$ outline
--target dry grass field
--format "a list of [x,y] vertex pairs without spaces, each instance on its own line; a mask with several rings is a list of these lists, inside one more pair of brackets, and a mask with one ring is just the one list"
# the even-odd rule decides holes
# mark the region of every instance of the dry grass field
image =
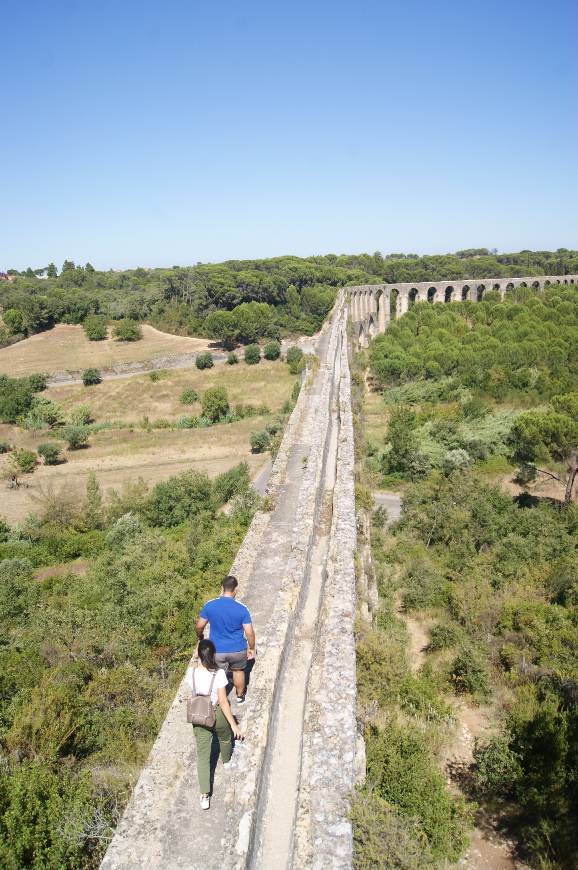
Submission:
[[154,358],[189,352],[205,351],[210,345],[205,339],[177,336],[162,332],[149,325],[142,325],[143,338],[136,342],[120,342],[111,338],[94,342],[87,339],[82,326],[60,324],[48,331],[40,333],[8,347],[0,349],[0,373],[15,377],[25,376],[35,372],[53,373],[63,371],[73,371],[90,367],[107,368],[119,363],[140,362]]
[[[247,461],[254,476],[268,459],[270,454],[251,454],[249,441],[250,433],[263,428],[269,417],[252,417],[230,424],[220,424],[204,429],[182,430],[156,429],[148,431],[141,426],[145,415],[151,422],[160,418],[175,422],[181,415],[200,414],[200,404],[182,405],[179,397],[185,388],[194,388],[200,395],[209,387],[219,385],[226,387],[231,403],[266,404],[274,414],[289,397],[296,379],[282,362],[263,362],[256,366],[219,366],[209,371],[173,370],[163,373],[159,381],[152,382],[147,374],[107,381],[94,387],[64,386],[49,388],[42,395],[59,403],[67,411],[78,405],[89,405],[96,423],[122,420],[128,425],[124,428],[104,430],[91,434],[89,447],[75,451],[64,450],[66,462],[56,466],[39,465],[33,475],[22,475],[20,489],[9,490],[1,483],[3,498],[0,513],[10,524],[21,520],[30,512],[42,510],[42,499],[51,491],[59,491],[62,487],[83,489],[89,472],[94,470],[104,493],[111,489],[120,489],[124,483],[142,478],[150,485],[189,469],[205,471],[212,477],[242,461]],[[50,440],[45,432],[26,431],[3,423],[0,427],[0,440],[29,449],[37,449],[39,444]],[[7,461],[6,457],[0,457],[0,469]]]

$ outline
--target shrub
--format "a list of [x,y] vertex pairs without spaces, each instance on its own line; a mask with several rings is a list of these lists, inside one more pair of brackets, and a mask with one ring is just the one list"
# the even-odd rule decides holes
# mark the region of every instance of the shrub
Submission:
[[462,470],[472,464],[472,458],[466,450],[460,449],[453,449],[446,452],[442,460],[442,470],[447,474],[457,470]]
[[34,451],[18,448],[11,452],[10,458],[16,470],[25,473],[32,473],[37,465],[37,455]]
[[105,317],[101,315],[97,315],[93,314],[86,318],[83,323],[83,327],[87,338],[91,341],[100,341],[107,338],[107,321]]
[[92,422],[92,414],[89,406],[83,404],[72,409],[69,415],[69,423],[74,426],[86,426]]
[[143,533],[145,527],[138,515],[128,512],[118,518],[106,536],[106,543],[108,547],[115,549],[121,549],[129,542]]
[[167,527],[175,526],[186,520],[194,518],[198,513],[212,503],[212,487],[211,482],[207,475],[191,471],[157,484],[154,488],[145,509],[145,516],[152,525]]
[[89,433],[86,427],[80,426],[68,426],[63,431],[63,435],[67,443],[70,450],[77,450],[87,445],[89,436]]
[[41,443],[38,448],[38,454],[43,458],[46,465],[57,465],[61,460],[61,449],[59,445],[53,442]]
[[244,355],[244,359],[246,363],[250,365],[254,365],[259,363],[261,358],[261,352],[259,346],[255,344],[250,344],[245,348]]
[[269,449],[271,442],[271,438],[269,434],[266,430],[250,433],[250,444],[253,453],[262,453]]
[[195,361],[196,367],[200,370],[211,368],[213,367],[214,363],[212,354],[209,352],[203,352],[198,354]]
[[303,364],[303,351],[298,346],[293,346],[288,349],[286,355],[286,361],[289,367],[291,374],[297,374],[301,372]]
[[149,380],[154,383],[160,381],[162,376],[160,371],[156,370],[153,370],[148,373]]
[[44,397],[34,397],[32,405],[24,421],[25,428],[33,430],[38,430],[46,428],[53,428],[63,423],[64,419],[62,408],[56,403]]
[[473,647],[461,648],[450,669],[450,677],[457,693],[469,693],[475,696],[486,697],[489,693],[489,685],[487,669],[478,652]]
[[263,354],[265,359],[273,361],[279,359],[281,352],[281,348],[280,343],[276,341],[273,341],[266,344],[264,348]]
[[227,359],[226,361],[228,365],[234,365],[238,363],[238,358],[237,354],[233,351],[232,351],[228,353]]
[[199,417],[194,415],[182,415],[178,420],[176,424],[176,428],[181,429],[190,429],[199,428]]
[[4,441],[0,441],[0,454],[4,454],[9,452],[11,451],[12,447],[8,442]]
[[224,387],[214,387],[205,391],[201,400],[203,415],[213,423],[218,422],[228,414],[229,410],[229,405],[227,393]]
[[100,371],[96,368],[88,368],[83,371],[82,376],[82,381],[85,387],[86,386],[96,385],[101,383],[102,379]]
[[26,378],[31,388],[34,392],[41,392],[45,390],[47,386],[48,375],[41,373],[33,373]]
[[249,488],[251,483],[249,468],[246,462],[243,462],[216,477],[213,483],[213,490],[215,502],[220,505],[225,503],[235,496],[241,494]]
[[198,401],[199,396],[196,390],[190,388],[184,390],[181,394],[180,399],[181,404],[192,404]]
[[433,652],[444,649],[450,648],[456,644],[458,640],[458,631],[453,625],[439,623],[432,626],[430,633],[430,640],[427,649],[428,652]]
[[123,341],[132,342],[140,340],[142,337],[142,332],[140,324],[135,320],[128,318],[124,318],[116,323],[113,328],[113,337],[118,340]]
[[437,866],[431,854],[426,837],[416,820],[403,816],[387,801],[374,792],[368,793],[364,791],[357,794],[352,802],[351,817],[353,825],[354,856],[353,865],[356,870],[418,870]]
[[475,766],[474,779],[477,790],[482,795],[490,797],[496,795],[503,797],[510,795],[521,774],[520,758],[510,747],[510,737],[507,733],[491,738],[488,743],[477,744],[474,751]]
[[462,799],[454,799],[447,786],[444,776],[431,752],[425,735],[407,725],[402,726],[390,721],[382,731],[373,725],[366,729],[366,746],[368,781],[382,798],[390,803],[405,817],[414,820],[427,840],[434,858],[458,859],[468,840],[467,831],[471,823],[470,815]]

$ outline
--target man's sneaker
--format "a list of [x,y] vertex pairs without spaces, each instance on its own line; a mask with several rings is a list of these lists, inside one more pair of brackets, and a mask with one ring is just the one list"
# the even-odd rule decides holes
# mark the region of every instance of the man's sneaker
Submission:
[[244,694],[241,696],[236,695],[236,699],[237,705],[242,705],[244,704],[246,699],[246,695]]
[[200,805],[201,809],[206,810],[210,809],[210,798],[208,794],[201,794],[200,797]]
[[223,763],[223,767],[225,770],[229,770],[233,769],[234,765],[232,761],[231,760],[227,762],[225,762]]

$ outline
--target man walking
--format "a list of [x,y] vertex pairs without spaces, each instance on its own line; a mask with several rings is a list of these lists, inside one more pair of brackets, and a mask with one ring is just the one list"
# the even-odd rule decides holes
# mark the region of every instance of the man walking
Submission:
[[216,649],[216,662],[219,667],[232,672],[237,704],[245,703],[245,688],[246,684],[245,671],[248,660],[254,659],[255,651],[255,636],[250,613],[247,607],[236,600],[238,582],[234,576],[227,576],[222,583],[222,592],[221,596],[206,603],[202,609],[196,624],[196,632],[199,640],[203,639],[206,625],[210,622],[210,638]]

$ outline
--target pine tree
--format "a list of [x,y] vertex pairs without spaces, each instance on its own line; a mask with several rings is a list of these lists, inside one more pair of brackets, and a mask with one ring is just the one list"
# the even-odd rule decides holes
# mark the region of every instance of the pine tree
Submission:
[[101,490],[94,472],[90,472],[87,480],[86,489],[86,495],[83,507],[83,518],[85,527],[90,530],[103,528],[104,524],[103,509],[103,502]]

